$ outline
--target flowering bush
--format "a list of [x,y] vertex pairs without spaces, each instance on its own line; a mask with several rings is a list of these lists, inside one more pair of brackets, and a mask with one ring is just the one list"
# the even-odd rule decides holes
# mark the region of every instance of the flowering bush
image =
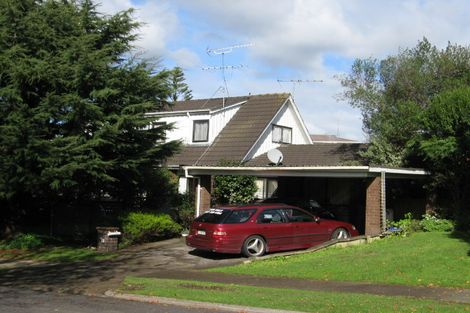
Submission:
[[410,213],[406,213],[405,218],[398,221],[391,222],[389,223],[389,227],[396,228],[400,231],[396,231],[392,234],[404,236],[405,237],[414,232],[421,230],[421,226],[419,221],[415,219],[412,218],[412,214]]
[[430,232],[445,232],[452,231],[454,227],[454,223],[452,221],[445,219],[441,219],[434,215],[429,214],[425,214],[420,222],[420,225],[423,231]]

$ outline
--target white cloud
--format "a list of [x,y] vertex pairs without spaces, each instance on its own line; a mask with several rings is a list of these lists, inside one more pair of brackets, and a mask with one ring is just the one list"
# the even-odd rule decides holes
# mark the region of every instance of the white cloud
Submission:
[[423,1],[419,0],[386,1],[364,0],[337,1],[319,0],[315,1],[299,0],[292,1],[246,0],[228,2],[212,0],[197,0],[189,1],[179,0],[178,4],[199,16],[211,26],[211,32],[229,33],[233,35],[233,41],[248,40],[256,43],[252,50],[255,58],[272,66],[291,66],[303,71],[306,67],[317,70],[319,61],[325,53],[341,54],[352,58],[393,53],[400,47],[414,46],[419,39],[425,36],[438,45],[444,45],[449,41],[465,44],[470,41],[470,25],[467,21],[467,14],[470,10],[470,2],[463,0],[442,1],[436,0]]
[[[399,48],[413,47],[424,36],[441,48],[449,42],[467,45],[470,41],[470,25],[467,21],[470,10],[470,1],[462,0],[346,0],[294,0],[288,1],[254,0],[223,1],[217,0],[167,0],[153,1],[149,0],[137,6],[136,17],[147,24],[142,29],[142,37],[138,44],[152,55],[163,57],[163,61],[170,60],[188,70],[187,79],[195,97],[210,97],[223,82],[220,72],[204,72],[196,68],[206,62],[202,46],[214,47],[253,41],[254,46],[246,50],[248,59],[242,61],[250,68],[239,71],[227,72],[227,78],[230,95],[292,91],[292,86],[285,84],[279,86],[275,79],[325,79],[323,84],[304,84],[296,86],[295,99],[311,132],[340,134],[345,137],[362,140],[363,136],[359,111],[350,107],[347,103],[337,101],[335,97],[341,90],[340,84],[332,78],[337,72],[331,60],[326,65],[325,60],[331,56],[343,60],[372,56],[380,58],[396,53]],[[115,12],[132,6],[129,0],[102,0],[106,12]],[[235,60],[237,55],[232,53],[231,60]]]
[[172,52],[171,51],[169,55],[171,59],[173,59],[176,65],[181,67],[184,69],[188,69],[192,68],[201,67],[201,61],[198,55],[194,52],[187,48],[182,48]]
[[126,10],[130,8],[134,8],[133,17],[142,24],[138,31],[139,37],[135,44],[138,51],[143,53],[148,57],[167,57],[168,53],[167,43],[180,31],[179,19],[173,7],[162,1],[148,1],[140,5],[134,5],[130,0],[103,0],[102,5],[97,10],[107,14],[114,14],[120,11]]
[[103,0],[96,3],[98,3],[99,4],[98,9],[99,12],[104,13],[110,15],[114,14],[118,12],[126,10],[132,7],[132,4],[130,0]]

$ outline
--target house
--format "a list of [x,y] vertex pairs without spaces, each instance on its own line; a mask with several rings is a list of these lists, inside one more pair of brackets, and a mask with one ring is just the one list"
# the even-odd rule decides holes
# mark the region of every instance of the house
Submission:
[[356,141],[339,137],[335,135],[315,134],[311,134],[310,136],[312,140],[313,143],[359,143],[359,141]]
[[[368,165],[358,152],[366,148],[365,144],[332,138],[336,140],[313,140],[307,129],[296,105],[289,94],[267,94],[261,95],[182,101],[176,102],[165,111],[148,114],[159,118],[156,123],[173,123],[175,129],[167,134],[167,140],[182,140],[184,146],[182,150],[166,162],[167,167],[179,175],[179,192],[195,191],[196,216],[211,206],[212,180],[213,175],[249,175],[257,177],[258,192],[256,196],[261,199],[277,196],[281,199],[290,198],[305,200],[315,200],[330,207],[338,208],[342,219],[354,223],[362,233],[369,235],[377,234],[385,230],[387,201],[387,186],[401,180],[410,181],[418,180],[427,174],[421,169],[389,168]],[[276,148],[283,157],[282,162],[272,162],[268,156],[268,152]],[[415,204],[424,208],[425,204],[423,200]]]

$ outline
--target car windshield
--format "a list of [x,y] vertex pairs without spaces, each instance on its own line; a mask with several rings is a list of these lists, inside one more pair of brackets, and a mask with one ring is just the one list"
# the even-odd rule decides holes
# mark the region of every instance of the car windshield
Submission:
[[232,224],[243,223],[247,221],[256,211],[256,209],[237,210],[223,209],[210,209],[194,220],[194,221],[212,224]]

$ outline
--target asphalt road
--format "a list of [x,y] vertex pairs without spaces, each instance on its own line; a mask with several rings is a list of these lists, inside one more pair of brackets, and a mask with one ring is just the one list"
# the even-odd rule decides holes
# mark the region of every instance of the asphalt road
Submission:
[[61,294],[54,292],[41,292],[30,290],[0,287],[0,313],[50,313],[54,312],[75,313],[119,313],[123,312],[134,313],[216,313],[224,313],[227,311],[213,310],[194,309],[184,307],[159,304],[152,304],[128,301],[109,298],[93,297],[81,295]]

